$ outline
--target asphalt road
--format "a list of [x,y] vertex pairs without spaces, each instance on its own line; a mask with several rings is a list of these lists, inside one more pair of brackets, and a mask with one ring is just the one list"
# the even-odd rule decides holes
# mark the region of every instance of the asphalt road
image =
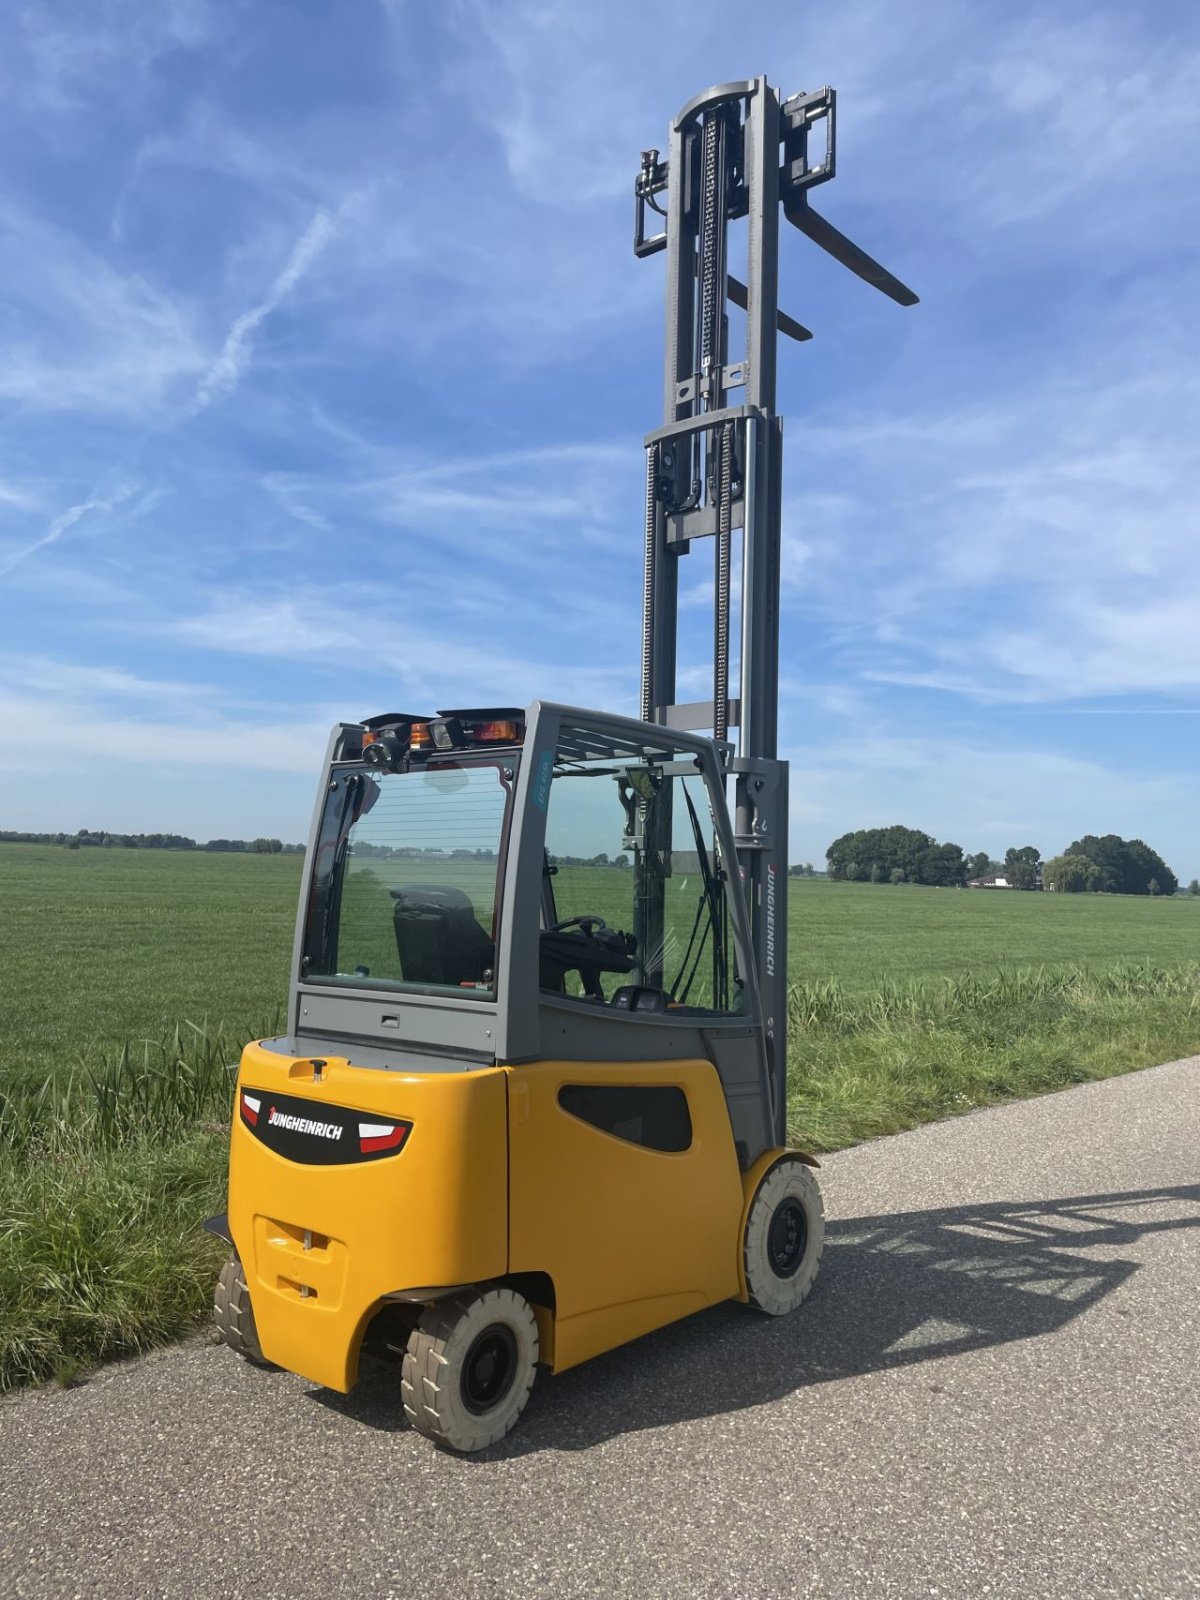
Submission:
[[350,1398],[249,1368],[202,1340],[103,1373],[77,1390],[30,1393],[0,1405],[0,1595],[25,1600],[267,1597],[514,1596],[762,1597],[1122,1600],[1200,1595],[1200,1309],[1200,1058],[881,1140],[830,1159],[823,1175],[831,1224],[825,1266],[808,1306],[777,1323],[725,1306],[538,1386],[519,1431],[487,1455],[466,1461],[438,1453],[404,1427],[394,1372],[376,1367]]

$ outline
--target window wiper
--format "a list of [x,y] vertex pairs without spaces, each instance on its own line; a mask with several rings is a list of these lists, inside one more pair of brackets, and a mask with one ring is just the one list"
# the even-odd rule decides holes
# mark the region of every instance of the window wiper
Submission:
[[[709,906],[713,937],[714,979],[714,1009],[724,1009],[726,1002],[727,980],[727,968],[720,914],[720,899],[715,872],[706,846],[694,803],[685,783],[681,785],[691,824],[703,886],[703,898]],[[704,943],[703,938],[696,957],[696,964],[686,986],[689,991],[699,965]]]
[[362,807],[355,804],[364,783],[362,774],[352,774],[346,780],[337,829],[337,840],[330,869],[329,882],[321,928],[322,965],[330,971],[336,963],[336,942],[331,949],[331,937],[340,908],[343,869],[349,848],[351,827],[361,813]]

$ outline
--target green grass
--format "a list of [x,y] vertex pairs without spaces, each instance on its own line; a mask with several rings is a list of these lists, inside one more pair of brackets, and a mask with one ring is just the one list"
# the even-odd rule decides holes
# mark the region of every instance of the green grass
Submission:
[[247,1034],[267,1026],[285,1001],[301,858],[118,849],[84,849],[0,844],[0,1023],[3,1027],[7,1075],[18,1069],[37,1077],[75,1065],[100,1047],[143,1038],[158,1039],[178,1022],[210,1019]]
[[1065,966],[998,972],[981,979],[970,977],[886,984],[872,992],[855,992],[835,983],[793,985],[789,1007],[789,1122],[792,1139],[803,1148],[827,1151],[1004,1100],[1020,1098],[1137,1069],[1200,1050],[1200,964],[1161,966],[1147,963],[1094,970]]
[[1167,965],[1200,960],[1200,900],[938,889],[791,879],[789,883],[790,976],[793,982],[821,982],[832,978],[859,993],[890,982],[1032,968],[1084,965],[1096,971],[1128,961]]
[[165,1142],[143,1140],[113,1148],[97,1147],[86,1139],[55,1138],[40,1161],[0,1161],[0,1391],[53,1377],[66,1383],[98,1362],[153,1347],[194,1327],[207,1310],[224,1247],[198,1229],[197,1220],[213,1213],[222,1188],[227,1134],[210,1128]]
[[[99,1360],[150,1347],[193,1326],[206,1307],[222,1247],[199,1232],[198,1220],[222,1207],[232,1063],[243,1040],[275,1025],[286,991],[299,864],[295,858],[62,849],[0,845],[0,1015],[7,1053],[0,1081],[0,1389],[55,1376],[67,1381]],[[790,1112],[793,1138],[807,1149],[828,1150],[982,1105],[1129,1070],[1200,1049],[1200,906],[1196,902],[962,892],[791,881]],[[629,887],[613,871],[576,869],[562,875],[563,915],[589,909],[620,925]]]

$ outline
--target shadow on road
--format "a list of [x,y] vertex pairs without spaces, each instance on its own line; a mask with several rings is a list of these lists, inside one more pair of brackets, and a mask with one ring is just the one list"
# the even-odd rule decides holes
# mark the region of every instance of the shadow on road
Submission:
[[[548,1449],[584,1449],[618,1434],[756,1406],[814,1384],[1054,1333],[1129,1278],[1140,1266],[1133,1249],[1145,1236],[1200,1225],[1200,1184],[1030,1203],[1002,1203],[836,1221],[829,1225],[824,1263],[812,1297],[799,1312],[781,1319],[768,1319],[734,1303],[712,1309],[537,1385],[520,1428],[477,1460],[494,1459]],[[319,1402],[377,1429],[405,1429],[396,1368],[364,1361],[361,1382],[350,1396],[315,1390]]]

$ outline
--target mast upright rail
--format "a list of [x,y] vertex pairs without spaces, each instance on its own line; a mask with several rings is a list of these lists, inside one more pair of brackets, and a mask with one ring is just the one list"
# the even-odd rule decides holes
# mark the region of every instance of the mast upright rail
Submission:
[[[667,254],[663,425],[647,435],[641,716],[673,728],[711,731],[734,789],[735,846],[749,906],[756,967],[764,1012],[776,1139],[786,1143],[786,1047],[788,770],[778,756],[779,613],[783,426],[776,412],[776,343],[779,332],[801,343],[813,335],[778,307],[779,214],[836,259],[901,305],[916,304],[916,295],[810,207],[809,191],[836,171],[836,96],[831,87],[781,100],[763,76],[716,86],[685,104],[672,123],[667,158],[645,150],[635,184],[635,254]],[[679,560],[702,538],[714,539],[711,698],[682,704],[677,697],[679,634]],[[728,273],[730,226],[747,221],[747,282]],[[727,300],[745,311],[742,348],[731,356]],[[738,694],[730,695],[734,599],[740,620]],[[650,896],[639,933],[651,948],[658,917]],[[733,538],[741,532],[740,593],[735,597]],[[666,224],[649,233],[652,213]]]

